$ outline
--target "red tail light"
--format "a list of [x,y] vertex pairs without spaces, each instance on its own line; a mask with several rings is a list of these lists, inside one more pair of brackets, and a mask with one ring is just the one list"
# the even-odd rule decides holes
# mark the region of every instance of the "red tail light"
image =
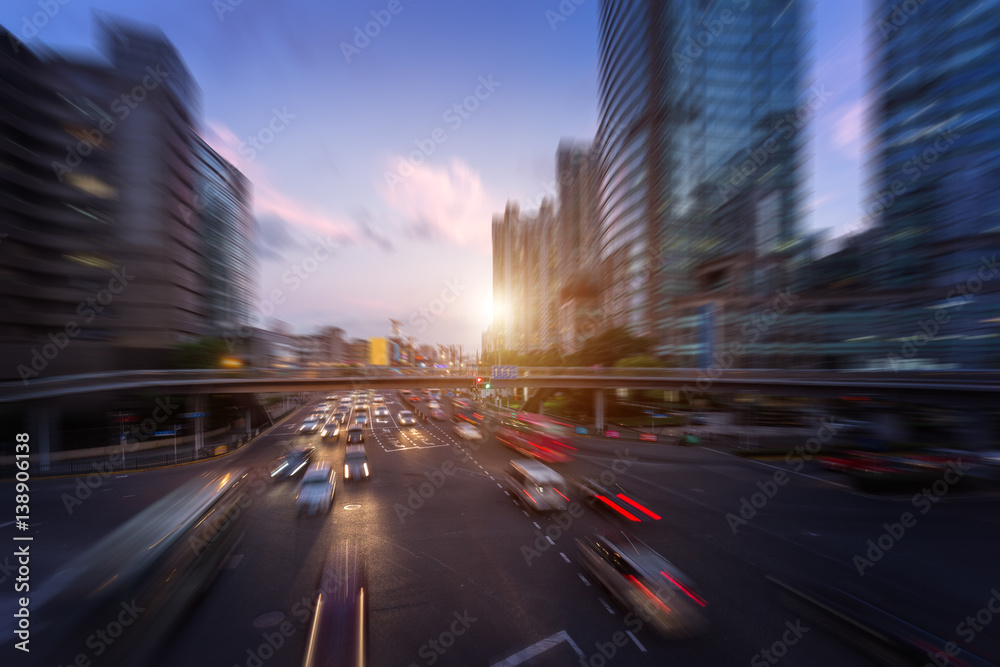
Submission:
[[707,606],[707,602],[705,601],[683,584],[664,571],[661,570],[660,574],[661,574],[673,583],[698,604],[703,607]]
[[661,519],[661,517],[650,510],[646,508],[637,502],[631,499],[623,494],[619,493],[617,497],[623,500],[631,505],[648,516],[655,520]]
[[633,575],[628,575],[628,578],[632,583],[636,587],[640,590],[651,600],[666,613],[670,614],[670,609],[651,591],[646,587]]
[[641,520],[602,495],[598,494],[594,497],[603,502],[610,507],[632,521],[638,522]]

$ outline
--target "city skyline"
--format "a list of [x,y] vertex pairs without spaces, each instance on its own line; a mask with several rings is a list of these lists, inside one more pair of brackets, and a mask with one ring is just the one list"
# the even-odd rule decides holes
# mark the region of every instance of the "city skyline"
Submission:
[[[35,50],[45,43],[63,54],[96,53],[94,10],[159,26],[175,45],[201,89],[205,140],[251,179],[261,242],[260,301],[274,288],[284,288],[289,298],[272,314],[302,334],[326,325],[343,327],[350,336],[372,337],[386,334],[388,318],[402,319],[405,333],[423,340],[478,348],[491,311],[490,220],[512,199],[525,211],[534,211],[543,196],[555,196],[555,152],[561,138],[591,141],[597,126],[597,3],[576,4],[572,14],[561,15],[558,4],[492,8],[399,4],[394,15],[385,3],[333,10],[317,6],[283,13],[245,3],[183,3],[173,7],[133,6],[125,3],[77,1],[43,14],[40,3],[13,3],[0,11],[0,21]],[[860,45],[866,29],[859,21],[862,3],[852,3],[847,11],[820,1],[815,10],[810,80],[831,93],[814,117],[810,190],[808,228],[849,228],[860,216],[860,136],[863,116]],[[324,240],[336,242],[342,252],[307,275],[300,267]],[[385,22],[367,42],[356,34],[379,16]],[[489,23],[491,37],[470,28]],[[442,294],[454,300],[441,310]]]

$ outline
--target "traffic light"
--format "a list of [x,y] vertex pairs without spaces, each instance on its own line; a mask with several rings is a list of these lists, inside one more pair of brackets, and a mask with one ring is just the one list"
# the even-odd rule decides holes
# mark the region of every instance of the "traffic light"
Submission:
[[490,389],[491,387],[491,381],[492,380],[488,379],[485,384],[485,389]]

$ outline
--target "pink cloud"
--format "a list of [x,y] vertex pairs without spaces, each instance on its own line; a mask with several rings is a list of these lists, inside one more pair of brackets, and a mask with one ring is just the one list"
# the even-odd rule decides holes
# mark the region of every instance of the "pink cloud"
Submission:
[[402,155],[390,160],[385,177],[377,188],[389,208],[403,218],[416,233],[474,249],[478,252],[489,253],[491,248],[491,230],[492,212],[479,174],[459,158],[452,158],[447,166],[441,167],[426,165],[399,168],[406,160]]
[[845,110],[835,120],[834,127],[833,142],[836,148],[849,157],[856,160],[860,159],[862,146],[865,136],[865,125],[868,107],[866,98],[861,98],[847,106]]
[[301,229],[328,234],[335,234],[350,241],[359,242],[361,238],[352,222],[346,218],[334,216],[317,208],[311,208],[287,196],[271,183],[265,168],[259,161],[247,160],[238,152],[242,141],[233,131],[223,124],[209,120],[203,138],[217,153],[240,169],[253,185],[254,210],[256,214],[268,214],[276,216]]

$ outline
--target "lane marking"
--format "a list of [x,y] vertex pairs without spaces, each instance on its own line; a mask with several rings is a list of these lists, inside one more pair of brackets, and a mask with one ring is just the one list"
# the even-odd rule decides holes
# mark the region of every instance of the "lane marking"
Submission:
[[586,586],[590,587],[592,585],[582,573],[578,573],[579,578],[581,579]]
[[584,654],[576,644],[564,630],[550,636],[540,641],[529,647],[524,649],[500,662],[494,663],[490,667],[515,667],[534,658],[544,652],[564,642],[568,643],[581,660],[585,658]]
[[614,615],[615,613],[614,611],[609,604],[605,601],[603,597],[598,598],[603,607],[609,612],[607,613]]
[[626,630],[626,632],[632,640],[637,646],[642,653],[648,652],[644,647],[630,630]]
[[562,552],[560,552],[560,556],[565,560],[565,562],[569,563],[571,562],[569,558]]

